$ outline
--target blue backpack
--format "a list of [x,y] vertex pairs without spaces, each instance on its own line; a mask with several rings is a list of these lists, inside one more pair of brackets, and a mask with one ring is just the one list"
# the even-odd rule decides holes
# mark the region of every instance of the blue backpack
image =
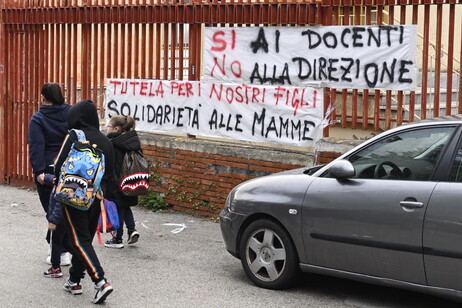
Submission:
[[101,211],[96,231],[99,244],[102,244],[101,233],[111,233],[116,231],[120,228],[120,223],[116,203],[109,200],[105,199],[101,201]]
[[55,198],[59,201],[81,210],[88,210],[94,201],[97,194],[101,189],[101,182],[105,169],[105,158],[103,152],[96,145],[92,145],[87,141],[83,131],[73,129],[79,139],[73,143],[68,155],[62,166],[56,187]]
[[104,233],[115,231],[120,227],[119,219],[116,202],[105,199],[101,201],[101,211],[100,216],[98,222],[97,231]]

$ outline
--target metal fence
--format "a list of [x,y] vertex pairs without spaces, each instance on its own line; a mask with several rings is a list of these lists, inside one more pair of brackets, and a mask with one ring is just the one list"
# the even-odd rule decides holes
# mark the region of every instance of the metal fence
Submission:
[[[0,0],[0,112],[3,128],[0,134],[0,167],[7,182],[30,183],[32,176],[28,159],[27,132],[29,118],[40,106],[40,89],[43,82],[53,81],[62,84],[68,104],[73,104],[82,98],[91,98],[99,107],[101,118],[103,114],[104,87],[106,78],[199,80],[201,75],[203,30],[205,26],[258,26],[359,25],[418,24],[419,87],[414,91],[377,91],[345,89],[325,89],[324,94],[325,108],[334,125],[359,129],[385,130],[402,123],[445,114],[462,113],[461,78],[460,79],[462,1],[418,0],[358,0],[289,1],[149,0]],[[329,128],[325,128],[324,135],[329,136]]]

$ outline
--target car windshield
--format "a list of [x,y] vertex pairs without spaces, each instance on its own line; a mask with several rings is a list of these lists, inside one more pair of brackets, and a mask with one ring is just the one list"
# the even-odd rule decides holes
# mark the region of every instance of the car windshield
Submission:
[[[353,155],[349,161],[354,162],[360,159],[382,158],[386,157],[390,159],[402,157],[415,159],[436,158],[441,151],[449,137],[449,133],[448,130],[427,130],[419,132],[412,131],[392,136],[367,148],[366,151],[362,151],[359,155]],[[450,128],[451,132],[454,128]]]
[[[415,159],[419,159],[424,158],[426,154],[430,155],[432,152],[441,151],[447,140],[449,138],[447,134],[436,133],[424,139],[415,138],[415,136],[406,136],[410,134],[404,134],[397,136],[393,136],[387,139],[383,142],[378,143],[368,148],[367,154],[364,152],[362,157],[356,156],[352,157],[351,162],[355,161],[358,159],[366,159],[387,157],[391,159],[398,156],[405,157],[411,157]],[[404,147],[407,151],[402,151]]]
[[406,131],[392,135],[380,140],[353,154],[349,159],[355,169],[357,178],[368,178],[416,180],[428,180],[431,176],[438,160],[455,127],[454,126],[444,127],[429,127]]

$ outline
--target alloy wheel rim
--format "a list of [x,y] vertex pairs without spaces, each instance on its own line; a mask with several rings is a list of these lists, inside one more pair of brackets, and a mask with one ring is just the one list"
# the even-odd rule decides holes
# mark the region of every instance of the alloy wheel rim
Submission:
[[268,282],[275,281],[283,274],[287,260],[285,247],[280,237],[273,231],[266,228],[255,230],[249,238],[246,244],[246,260],[250,270],[254,276],[263,281]]

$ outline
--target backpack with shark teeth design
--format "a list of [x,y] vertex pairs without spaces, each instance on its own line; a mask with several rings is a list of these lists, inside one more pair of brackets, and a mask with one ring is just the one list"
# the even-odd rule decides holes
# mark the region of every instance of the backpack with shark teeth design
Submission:
[[97,194],[101,189],[100,185],[105,169],[105,158],[103,152],[96,145],[92,145],[86,139],[84,132],[80,130],[73,129],[79,139],[73,143],[68,155],[61,168],[59,177],[54,197],[59,201],[81,210],[88,210],[94,201]]
[[126,196],[133,196],[144,195],[148,193],[149,187],[149,181],[150,173],[148,161],[146,160],[141,151],[129,151],[124,154],[120,171],[120,177],[119,188],[122,194]]

